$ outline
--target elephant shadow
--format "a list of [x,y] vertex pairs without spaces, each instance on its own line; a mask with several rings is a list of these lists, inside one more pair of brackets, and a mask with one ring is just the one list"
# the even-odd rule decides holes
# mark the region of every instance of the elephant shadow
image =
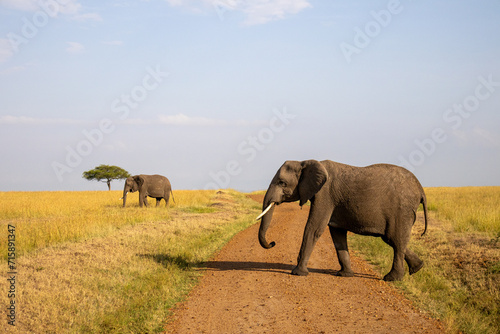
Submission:
[[179,255],[177,256],[173,256],[169,254],[136,254],[139,258],[149,259],[154,261],[166,268],[168,268],[172,266],[176,266],[184,270],[194,268],[199,268],[204,264],[201,262],[194,262],[190,261],[187,257]]
[[[281,273],[287,275],[291,275],[291,271],[295,268],[295,265],[289,264],[269,262],[254,262],[246,261],[242,262],[234,261],[209,261],[204,263],[203,262],[203,267],[214,271],[230,271],[234,270],[247,271],[253,271],[272,272]],[[308,268],[309,272],[313,273],[337,276],[338,270],[319,268]],[[381,280],[374,275],[359,273],[355,273],[354,276],[370,279]]]
[[[150,259],[160,264],[164,267],[167,268],[173,265],[177,266],[182,269],[192,269],[202,271],[210,270],[213,271],[242,271],[265,272],[270,272],[279,273],[287,275],[291,275],[291,272],[295,266],[291,264],[268,262],[240,261],[217,261],[195,262],[191,261],[183,256],[173,256],[169,254],[138,254],[139,257]],[[308,268],[310,273],[314,273],[337,276],[338,270],[317,268]],[[354,272],[354,277],[358,277],[367,279],[380,280],[380,278],[374,275]]]

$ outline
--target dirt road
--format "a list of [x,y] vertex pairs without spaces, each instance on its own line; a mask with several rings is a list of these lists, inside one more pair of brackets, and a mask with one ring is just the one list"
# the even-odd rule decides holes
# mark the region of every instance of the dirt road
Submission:
[[[325,232],[316,245],[308,265],[310,273],[307,277],[292,276],[290,273],[295,264],[309,207],[305,207],[301,210],[297,203],[283,204],[276,208],[271,226],[268,232],[268,241],[276,241],[276,246],[268,250],[261,248],[257,239],[258,224],[235,236],[225,248],[208,264],[200,285],[191,292],[187,301],[180,304],[175,311],[174,320],[165,328],[167,333],[378,333],[444,333],[443,326],[437,321],[427,317],[414,308],[403,296],[371,270],[367,264],[358,258],[352,257],[355,277],[349,278],[338,277],[333,274],[340,269],[329,233]],[[254,197],[255,200],[262,202],[262,197]]]

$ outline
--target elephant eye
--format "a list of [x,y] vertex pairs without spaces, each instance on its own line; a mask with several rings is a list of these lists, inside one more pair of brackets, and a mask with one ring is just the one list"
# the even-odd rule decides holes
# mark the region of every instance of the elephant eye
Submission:
[[287,185],[285,181],[281,180],[280,180],[278,184],[279,186],[286,187]]

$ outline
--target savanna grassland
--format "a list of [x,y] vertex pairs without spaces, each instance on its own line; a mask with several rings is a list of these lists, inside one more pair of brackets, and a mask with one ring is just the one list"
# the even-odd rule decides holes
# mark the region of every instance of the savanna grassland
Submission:
[[[0,192],[0,245],[7,246],[8,225],[15,227],[16,266],[16,327],[8,326],[5,314],[0,327],[23,333],[144,333],[161,331],[171,307],[183,298],[196,283],[201,273],[199,265],[207,260],[235,234],[254,223],[260,206],[240,193],[229,190],[221,192],[207,191],[174,191],[175,204],[171,198],[169,208],[161,207],[138,208],[137,194],[129,194],[128,207],[121,208],[121,192]],[[2,278],[0,286],[2,305],[9,304],[7,280]],[[2,277],[7,277],[7,251],[2,252]]]
[[[409,247],[415,251],[425,262],[424,268],[418,273],[412,276],[406,275],[404,280],[395,284],[404,290],[417,305],[445,322],[449,332],[480,333],[500,333],[500,187],[466,187],[462,188],[425,188],[430,218],[427,233],[421,237],[423,230],[423,212],[419,212]],[[376,266],[380,273],[389,272],[392,262],[392,250],[378,238],[369,238],[350,234],[350,245],[366,259]]]
[[[77,192],[0,192],[0,245],[4,247],[0,269],[1,277],[6,277],[9,269],[7,264],[8,226],[15,226],[16,270],[16,327],[8,326],[6,316],[1,316],[0,333],[5,328],[18,333],[146,333],[161,332],[172,306],[182,300],[202,275],[204,263],[237,233],[254,224],[261,205],[251,200],[244,194],[230,190],[218,191],[174,191],[175,203],[171,200],[167,209],[163,201],[160,207],[139,208],[137,194],[129,194],[127,208],[121,208],[121,191]],[[403,281],[393,284],[401,289],[420,307],[446,323],[449,332],[482,333],[498,333],[500,319],[500,187],[470,187],[464,188],[426,188],[429,212],[429,225],[426,235],[420,236],[423,230],[423,213],[419,211],[410,246],[425,262],[424,269],[412,276],[406,275]],[[386,273],[392,264],[392,250],[379,239],[349,234],[349,241],[353,252],[367,259],[381,273]],[[8,281],[0,279],[0,305],[8,305]]]

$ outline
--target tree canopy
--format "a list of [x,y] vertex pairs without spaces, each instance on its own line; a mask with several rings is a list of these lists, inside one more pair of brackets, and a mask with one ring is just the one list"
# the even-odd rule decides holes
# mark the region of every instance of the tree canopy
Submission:
[[96,180],[102,182],[106,182],[108,186],[108,190],[111,190],[111,180],[125,179],[131,176],[127,171],[117,166],[105,165],[100,165],[91,170],[83,172],[82,177],[88,180]]

